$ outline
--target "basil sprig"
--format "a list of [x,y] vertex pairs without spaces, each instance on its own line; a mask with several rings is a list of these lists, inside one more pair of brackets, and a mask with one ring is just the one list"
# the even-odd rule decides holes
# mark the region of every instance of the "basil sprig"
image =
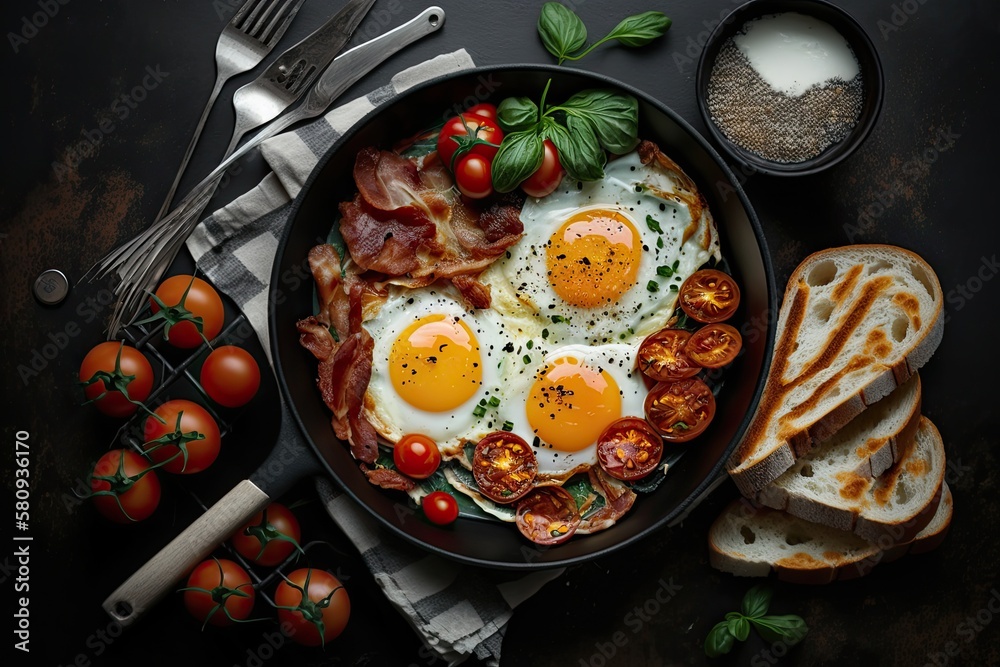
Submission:
[[781,641],[791,646],[802,640],[808,631],[808,627],[803,619],[796,615],[767,615],[773,592],[764,586],[755,586],[748,591],[743,599],[740,612],[730,612],[726,614],[725,619],[714,626],[706,638],[704,648],[706,655],[713,658],[730,652],[736,641],[745,641],[748,637],[752,625],[765,641],[773,643]]
[[[507,133],[492,163],[493,188],[500,193],[512,191],[541,166],[544,152],[543,143],[547,138],[556,146],[561,165],[571,179],[586,181],[600,180],[603,176],[608,153],[623,154],[634,149],[638,142],[638,102],[633,96],[596,89],[580,91],[559,105],[545,105],[551,79],[546,85],[539,104],[526,97],[507,98],[498,106],[498,121]],[[587,30],[582,20],[568,8],[556,2],[543,4],[537,27],[545,48],[557,58],[560,64],[567,60],[578,60],[601,44],[615,40],[628,47],[641,46],[664,34],[671,24],[670,19],[660,12],[651,11],[625,18],[606,36],[587,47]]]
[[590,45],[586,46],[587,30],[582,20],[568,8],[558,2],[548,2],[543,5],[537,26],[540,37],[546,49],[558,59],[559,65],[568,60],[577,61],[605,42],[616,40],[621,44],[630,47],[640,47],[663,35],[671,27],[671,19],[661,12],[650,11],[624,18],[609,34]]

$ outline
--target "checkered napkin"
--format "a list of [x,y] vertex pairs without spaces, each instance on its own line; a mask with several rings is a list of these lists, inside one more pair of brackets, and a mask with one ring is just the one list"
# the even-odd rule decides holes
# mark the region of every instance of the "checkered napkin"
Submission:
[[[320,158],[342,133],[373,109],[413,85],[442,74],[475,66],[465,49],[432,59],[395,75],[390,84],[335,109],[301,129],[276,136],[261,145],[261,154],[273,170],[257,187],[202,221],[186,243],[201,271],[238,304],[255,329],[268,355],[267,293],[271,269],[282,230],[288,220],[290,205]],[[317,490],[332,519],[353,542],[391,603],[403,614],[431,652],[453,665],[473,654],[492,666],[499,663],[503,633],[514,607],[562,572],[554,569],[525,576],[461,566],[424,552],[382,529],[366,511],[324,479],[317,479]],[[287,409],[283,405],[280,438],[301,438]]]

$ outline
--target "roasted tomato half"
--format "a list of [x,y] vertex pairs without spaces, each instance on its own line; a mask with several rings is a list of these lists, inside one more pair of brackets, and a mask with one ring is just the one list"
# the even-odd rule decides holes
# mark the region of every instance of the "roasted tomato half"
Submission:
[[671,329],[667,328],[650,335],[641,344],[637,354],[637,362],[639,370],[648,377],[657,381],[670,381],[695,376],[701,368],[691,360],[686,351],[687,344],[691,336],[690,332],[680,329]]
[[701,323],[716,323],[727,319],[735,313],[740,301],[740,292],[734,278],[716,269],[702,269],[695,272],[684,281],[679,291],[679,304],[687,315]]
[[474,455],[472,471],[481,492],[498,503],[509,503],[518,500],[532,489],[537,472],[537,461],[533,450],[522,438],[506,431],[497,431],[487,435],[477,444]]
[[581,519],[576,502],[572,495],[561,487],[548,486],[538,488],[521,500],[517,506],[515,521],[518,528],[523,535],[533,542],[544,545],[557,545],[570,538],[579,526]]
[[611,476],[619,480],[628,481],[643,478],[656,469],[662,457],[663,442],[661,437],[646,420],[640,418],[626,417],[612,422],[603,432],[598,440],[598,457],[602,468]]
[[742,347],[742,339],[738,331],[733,327],[726,324],[717,323],[706,325],[694,333],[690,338],[686,346],[685,351],[688,357],[700,366],[707,368],[720,368],[729,364],[735,359]]
[[662,436],[664,440],[677,443],[686,442],[701,434],[708,426],[715,414],[716,404],[712,390],[697,377],[668,383],[659,383],[647,395],[644,405],[646,418]]

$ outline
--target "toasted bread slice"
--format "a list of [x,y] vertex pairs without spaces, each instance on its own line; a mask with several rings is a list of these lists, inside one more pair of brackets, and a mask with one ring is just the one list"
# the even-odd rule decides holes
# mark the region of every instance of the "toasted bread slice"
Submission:
[[758,408],[744,438],[728,463],[729,473],[745,496],[751,497],[791,467],[795,459],[807,453],[817,443],[828,439],[866,408],[906,381],[935,351],[943,335],[942,291],[935,273],[925,261],[910,251],[888,245],[856,245],[822,251],[810,256],[791,274],[778,318],[778,335],[772,364]]
[[764,493],[762,500],[766,499],[773,508],[783,510],[811,521],[815,520],[839,529],[853,532],[885,548],[911,541],[931,520],[940,501],[946,463],[943,442],[935,426],[925,417],[921,417],[914,437],[907,443],[901,443],[899,460],[880,477],[875,478],[848,471],[838,473],[832,478],[824,478],[829,483],[824,489],[813,492],[808,503],[798,496]]
[[852,533],[809,522],[781,511],[755,506],[744,498],[730,504],[711,526],[709,533],[709,561],[714,568],[740,576],[766,576],[773,570],[779,579],[796,583],[823,584],[837,580],[855,578],[871,568],[851,567],[877,558],[880,550],[874,544]]
[[779,579],[796,583],[821,584],[856,578],[867,574],[880,562],[889,562],[907,554],[925,553],[939,546],[947,533],[953,514],[953,502],[951,493],[945,483],[935,515],[911,542],[897,545],[883,551],[875,544],[854,534],[807,521],[784,512],[754,505],[745,498],[731,503],[714,522],[709,532],[709,562],[716,569],[740,576],[766,576],[774,571]]
[[859,415],[822,446],[797,459],[791,468],[758,493],[758,502],[769,507],[783,509],[796,516],[815,522],[850,531],[856,522],[857,511],[854,505],[837,500],[843,493],[852,493],[858,477],[871,479],[882,474],[899,459],[902,453],[911,449],[920,422],[921,390],[918,374],[914,374],[909,380]]

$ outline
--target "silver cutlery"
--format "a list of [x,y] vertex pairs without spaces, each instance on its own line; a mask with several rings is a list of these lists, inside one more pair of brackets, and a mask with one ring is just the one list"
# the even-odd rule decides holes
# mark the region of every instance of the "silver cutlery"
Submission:
[[284,34],[305,0],[246,0],[220,34],[216,49],[216,81],[184,155],[179,169],[157,216],[157,221],[167,212],[211,110],[226,81],[236,75],[254,68],[266,57]]
[[212,195],[217,181],[232,164],[262,142],[299,122],[322,114],[337,97],[380,63],[414,41],[439,29],[445,21],[445,11],[438,7],[430,7],[408,22],[336,57],[315,83],[304,101],[292,111],[274,120],[216,167],[169,213],[137,237],[115,249],[88,271],[85,277],[92,280],[115,275],[118,281],[114,291],[117,297],[108,329],[109,338],[137,316],[148,293],[155,285],[200,220],[200,216]]

